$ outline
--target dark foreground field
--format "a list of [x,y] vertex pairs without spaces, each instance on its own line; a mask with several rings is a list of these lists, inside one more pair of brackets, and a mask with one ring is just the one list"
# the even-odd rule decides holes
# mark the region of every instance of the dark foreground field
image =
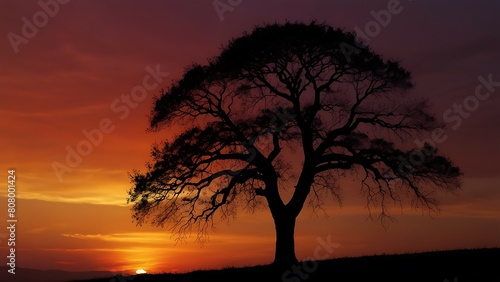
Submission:
[[127,281],[140,282],[166,281],[173,282],[238,282],[242,281],[263,282],[272,281],[295,282],[305,281],[309,282],[322,281],[352,281],[375,282],[379,281],[388,282],[396,281],[401,282],[465,282],[469,281],[480,282],[500,282],[500,248],[486,249],[443,251],[413,254],[368,256],[355,258],[343,258],[298,264],[285,273],[275,274],[269,266],[260,266],[241,268],[231,268],[219,270],[198,271],[182,274],[153,274],[138,275],[134,277],[110,277],[101,279],[85,280],[89,282],[123,282]]

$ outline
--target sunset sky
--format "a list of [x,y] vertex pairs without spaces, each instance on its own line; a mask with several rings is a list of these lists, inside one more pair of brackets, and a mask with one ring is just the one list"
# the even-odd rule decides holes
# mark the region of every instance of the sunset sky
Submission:
[[[410,94],[430,98],[435,115],[441,119],[448,113],[447,139],[436,147],[454,161],[464,171],[463,188],[457,195],[439,194],[441,214],[437,215],[411,209],[409,205],[391,208],[392,214],[397,220],[386,229],[376,220],[378,210],[373,209],[374,222],[369,219],[358,181],[345,180],[343,208],[333,201],[325,207],[328,217],[306,208],[299,217],[296,232],[296,246],[298,259],[311,257],[320,237],[341,244],[329,257],[335,257],[481,247],[500,247],[500,113],[500,22],[498,1],[482,1],[480,5],[472,1],[400,1],[398,5],[399,12],[376,30],[365,30],[381,11],[398,1],[262,1],[169,1],[119,1],[47,0],[49,15],[37,1],[3,0],[0,4],[0,83],[1,177],[5,180],[0,193],[0,218],[7,227],[7,169],[15,169],[17,177],[17,267],[78,271],[101,270],[130,272],[141,268],[151,272],[180,272],[199,269],[272,263],[274,252],[274,226],[269,212],[264,210],[251,214],[241,213],[236,220],[221,221],[202,247],[194,241],[196,235],[177,246],[169,230],[147,225],[139,227],[132,221],[130,207],[125,203],[130,183],[127,173],[144,167],[152,144],[179,132],[179,127],[155,133],[146,133],[153,97],[181,76],[186,66],[193,63],[206,63],[228,40],[264,23],[316,20],[351,31],[357,29],[365,31],[371,48],[387,57],[398,59],[405,68],[412,72],[416,87]],[[83,141],[93,145],[87,155],[69,165],[67,161],[68,150],[76,150]],[[145,98],[135,102],[122,100],[136,87],[144,85],[145,76],[150,89]],[[3,266],[7,256],[6,228],[2,226],[0,233],[0,255]],[[94,132],[101,127],[107,129],[101,140],[91,143],[83,132]],[[492,93],[471,110],[469,103],[481,84],[480,94]],[[227,10],[218,10],[213,4],[232,3],[237,5]],[[60,174],[54,170],[60,163],[68,169]],[[34,21],[40,23],[34,30],[24,26]],[[457,107],[464,108],[464,116],[457,112]]]

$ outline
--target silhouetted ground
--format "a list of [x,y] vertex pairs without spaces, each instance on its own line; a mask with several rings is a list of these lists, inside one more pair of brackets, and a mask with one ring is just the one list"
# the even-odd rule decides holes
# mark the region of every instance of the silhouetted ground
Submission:
[[[126,279],[117,277],[112,281],[117,282],[131,281],[136,282],[153,282],[158,281],[181,282],[244,282],[248,281],[257,282],[277,281],[290,282],[342,281],[405,282],[488,282],[500,282],[500,248],[484,249],[441,251],[413,254],[391,255],[381,255],[351,258],[341,258],[315,262],[299,263],[287,272],[278,274],[273,273],[271,266],[260,266],[241,268],[230,268],[219,270],[196,271],[183,274],[151,274],[139,275]],[[110,282],[112,277],[101,279],[85,280],[95,282]]]

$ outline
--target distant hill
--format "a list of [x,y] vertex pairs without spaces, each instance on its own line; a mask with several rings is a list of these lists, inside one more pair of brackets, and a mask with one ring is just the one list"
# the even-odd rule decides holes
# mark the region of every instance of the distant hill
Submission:
[[[182,274],[158,274],[154,275],[148,274],[135,276],[134,280],[115,279],[116,282],[154,282],[158,281],[179,282],[295,282],[411,282],[500,282],[500,248],[486,249],[456,250],[394,255],[380,255],[350,258],[340,258],[322,261],[318,261],[316,266],[310,262],[305,265],[298,264],[286,274],[274,274],[270,266],[260,266],[241,268],[230,268],[219,270],[198,271]],[[87,282],[110,282],[110,278],[84,281]],[[307,271],[316,268],[311,274]]]
[[[76,281],[80,279],[88,279],[80,282],[154,282],[158,281],[179,282],[308,282],[379,282],[500,282],[500,247],[490,249],[483,249],[440,251],[410,254],[388,255],[382,255],[348,258],[340,258],[316,262],[300,263],[286,273],[275,274],[268,265],[240,268],[230,268],[218,270],[203,270],[180,274],[147,274],[128,277],[115,277],[109,272],[80,272],[46,271],[23,269],[18,269],[16,276],[19,280],[4,280],[5,268],[1,268],[0,281],[42,282]],[[99,279],[89,279],[95,277],[103,277]]]
[[[91,279],[95,278],[104,277],[109,277],[113,276],[113,272],[101,271],[77,272],[72,272],[56,270],[40,270],[24,268],[16,268],[14,275],[7,272],[8,267],[0,267],[0,281],[4,282],[63,282],[75,280]],[[111,279],[107,279],[108,282]]]

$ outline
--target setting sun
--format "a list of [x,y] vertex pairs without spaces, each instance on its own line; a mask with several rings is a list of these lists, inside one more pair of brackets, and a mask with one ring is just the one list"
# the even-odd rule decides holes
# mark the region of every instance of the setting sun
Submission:
[[136,272],[136,274],[146,274],[147,272],[143,269],[138,269]]

